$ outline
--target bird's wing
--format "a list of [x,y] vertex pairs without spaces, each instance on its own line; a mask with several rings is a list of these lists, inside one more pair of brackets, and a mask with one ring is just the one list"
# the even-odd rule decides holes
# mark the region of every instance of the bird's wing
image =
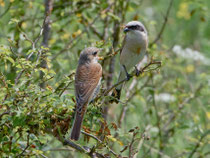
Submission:
[[98,84],[100,79],[102,75],[102,68],[100,64],[96,63],[93,64],[78,66],[75,78],[75,89],[77,104],[77,112],[78,112],[82,114],[85,112],[86,108],[86,106],[93,96],[93,93]]

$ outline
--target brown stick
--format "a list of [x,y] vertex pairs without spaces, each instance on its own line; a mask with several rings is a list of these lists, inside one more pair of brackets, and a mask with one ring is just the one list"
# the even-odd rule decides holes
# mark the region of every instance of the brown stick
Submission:
[[[50,34],[50,17],[53,7],[53,0],[45,0],[45,14],[46,20],[44,24],[43,31],[43,37],[42,46],[47,47],[48,47],[48,43]],[[41,60],[40,67],[45,69],[46,68],[48,67],[47,63],[45,57],[46,59],[46,52],[43,52],[42,54],[43,58]],[[40,78],[42,81],[40,85],[41,88],[45,88],[45,86],[46,86],[44,81],[43,80],[44,73],[41,70],[40,72]]]

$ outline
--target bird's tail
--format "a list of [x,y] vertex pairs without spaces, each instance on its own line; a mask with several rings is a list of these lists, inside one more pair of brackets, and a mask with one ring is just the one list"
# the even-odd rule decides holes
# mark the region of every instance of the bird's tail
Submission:
[[[121,90],[123,86],[123,84],[121,84],[117,86],[114,90],[112,94],[112,97],[115,97],[117,99],[112,99],[111,102],[115,102],[118,103],[120,99],[121,94]],[[118,79],[118,82],[116,83],[118,83],[123,80],[125,79],[126,75],[125,71],[121,69]]]
[[111,99],[111,103],[112,102],[118,103],[120,99],[121,93],[121,89],[114,88],[116,89],[113,90],[112,97],[113,97],[115,98]]
[[79,140],[81,128],[83,120],[84,114],[81,115],[80,113],[76,112],[76,114],[72,130],[71,135],[70,139],[71,137],[71,139],[76,141]]

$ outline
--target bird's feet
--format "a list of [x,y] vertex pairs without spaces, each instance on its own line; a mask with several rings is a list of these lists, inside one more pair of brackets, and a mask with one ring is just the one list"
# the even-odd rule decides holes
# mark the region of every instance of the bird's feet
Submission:
[[127,81],[129,81],[131,77],[131,75],[130,74],[126,74]]
[[139,69],[135,66],[136,75],[137,77],[142,73],[141,70],[137,70]]
[[124,64],[123,67],[126,74],[127,80],[128,82],[130,80],[131,76],[127,71],[127,70],[126,68]]

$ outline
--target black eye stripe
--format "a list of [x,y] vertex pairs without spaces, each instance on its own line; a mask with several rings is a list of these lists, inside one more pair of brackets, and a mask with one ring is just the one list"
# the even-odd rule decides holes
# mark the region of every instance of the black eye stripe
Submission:
[[134,30],[138,30],[142,32],[144,31],[144,28],[138,25],[131,25],[133,26],[129,26],[128,28]]
[[139,27],[136,25],[132,25],[134,26],[130,26],[127,28],[132,29],[137,29]]

